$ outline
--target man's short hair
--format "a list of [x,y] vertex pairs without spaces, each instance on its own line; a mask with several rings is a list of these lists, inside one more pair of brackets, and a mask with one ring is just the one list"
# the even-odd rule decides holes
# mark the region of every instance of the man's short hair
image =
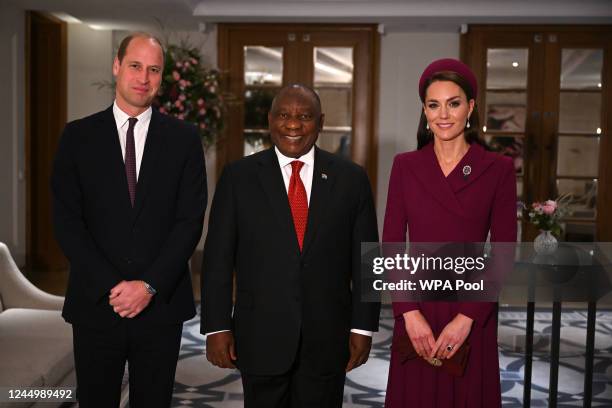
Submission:
[[141,38],[150,39],[157,43],[160,47],[162,51],[162,58],[165,62],[165,55],[164,48],[160,40],[155,36],[149,33],[143,32],[134,32],[125,37],[121,42],[118,49],[117,55],[120,65],[125,55],[128,47],[131,41],[135,38]]
[[274,98],[271,105],[270,110],[273,110],[275,107],[275,103],[280,95],[292,90],[300,90],[304,91],[312,96],[314,100],[315,104],[315,108],[317,108],[320,114],[322,111],[321,101],[317,92],[311,87],[307,85],[299,83],[291,83],[281,88]]

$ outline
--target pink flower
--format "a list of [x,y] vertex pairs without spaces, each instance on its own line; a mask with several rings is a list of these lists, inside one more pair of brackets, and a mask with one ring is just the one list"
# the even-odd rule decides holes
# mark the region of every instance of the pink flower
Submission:
[[557,207],[557,202],[553,200],[547,200],[544,204],[548,206],[551,206],[556,209]]
[[189,61],[185,61],[184,64],[184,65],[186,68],[190,67],[190,65]]
[[203,98],[199,98],[197,102],[197,105],[202,107],[203,105],[204,107],[204,100]]
[[177,108],[178,108],[182,107],[182,103],[180,99],[178,100],[176,100],[175,103],[174,103]]
[[181,88],[185,88],[187,85],[187,81],[186,81],[183,79],[182,78],[179,82],[179,85]]
[[158,111],[161,113],[166,113],[166,109],[164,107],[160,107]]
[[186,100],[186,98],[185,94],[180,94],[178,98],[181,102]]
[[201,130],[202,129],[206,129],[206,123],[202,122],[201,122],[199,126]]
[[194,58],[192,57],[190,60],[193,65],[195,65],[199,62]]
[[216,91],[216,88],[214,86],[210,86],[209,88],[209,92],[213,93],[213,95]]
[[199,113],[202,117],[203,116],[206,114],[206,110],[205,108],[201,108],[199,111]]
[[180,62],[176,62],[176,64],[175,64],[177,68],[181,68],[182,67],[182,63]]
[[184,115],[182,114],[178,114],[177,117],[178,119],[182,120],[184,119]]
[[178,71],[173,71],[172,75],[174,80],[176,81],[180,80],[181,77]]
[[542,208],[542,212],[543,210],[544,214],[551,215],[555,212],[556,206],[556,202],[555,205],[549,205],[548,202]]

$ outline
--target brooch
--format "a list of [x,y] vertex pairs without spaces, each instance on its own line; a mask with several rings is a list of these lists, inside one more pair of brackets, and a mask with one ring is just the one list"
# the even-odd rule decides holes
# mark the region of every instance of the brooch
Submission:
[[463,171],[464,179],[468,179],[467,178],[471,172],[471,166],[467,165],[466,164],[463,168]]

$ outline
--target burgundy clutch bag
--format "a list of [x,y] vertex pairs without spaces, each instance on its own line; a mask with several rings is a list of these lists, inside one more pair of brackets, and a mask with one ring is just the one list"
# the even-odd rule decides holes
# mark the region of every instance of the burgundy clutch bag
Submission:
[[467,341],[462,345],[450,359],[441,359],[435,358],[429,361],[422,358],[417,354],[408,336],[404,331],[402,336],[393,336],[392,346],[392,350],[398,354],[401,363],[403,364],[410,360],[417,358],[424,364],[428,364],[434,367],[442,370],[453,376],[462,377],[469,357],[470,346]]

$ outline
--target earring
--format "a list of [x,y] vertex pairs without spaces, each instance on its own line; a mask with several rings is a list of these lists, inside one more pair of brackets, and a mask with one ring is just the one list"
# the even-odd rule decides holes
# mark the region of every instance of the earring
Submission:
[[429,125],[427,121],[426,125],[426,129],[429,130]]
[[469,116],[466,123],[466,128],[468,128],[468,130],[471,126],[469,120]]

